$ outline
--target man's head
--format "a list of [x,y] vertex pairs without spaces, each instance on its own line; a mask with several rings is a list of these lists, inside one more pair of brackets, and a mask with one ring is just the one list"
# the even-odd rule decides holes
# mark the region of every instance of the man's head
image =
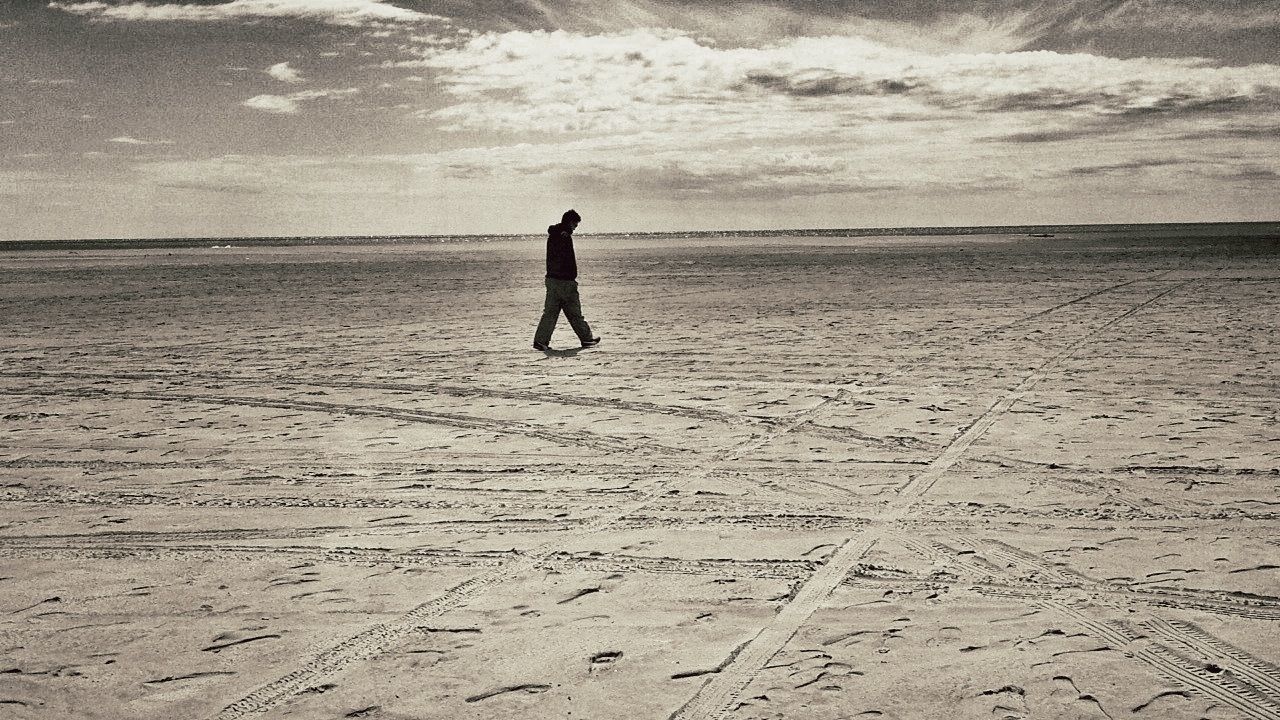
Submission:
[[562,214],[562,224],[569,226],[571,229],[575,229],[581,220],[581,217],[575,210],[571,209]]

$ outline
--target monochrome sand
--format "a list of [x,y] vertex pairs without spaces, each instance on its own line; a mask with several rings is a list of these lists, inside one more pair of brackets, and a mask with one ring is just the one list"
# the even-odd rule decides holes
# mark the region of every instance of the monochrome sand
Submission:
[[1257,237],[1170,237],[1155,233],[894,237],[577,238],[583,308],[604,344],[582,351],[562,318],[548,355],[528,348],[542,304],[540,240],[387,245],[49,250],[0,253],[0,717],[28,718],[1280,718],[1280,337],[1280,248],[1274,230]]

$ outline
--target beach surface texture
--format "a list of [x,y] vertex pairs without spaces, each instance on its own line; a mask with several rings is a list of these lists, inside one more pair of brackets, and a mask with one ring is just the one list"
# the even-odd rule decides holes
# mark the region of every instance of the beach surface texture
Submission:
[[529,349],[542,301],[542,240],[306,244],[237,242],[0,249],[0,718],[563,718],[692,719],[983,718],[1280,719],[1280,228],[1257,226],[895,237],[772,234],[576,237],[583,308],[604,344],[583,351],[562,318],[548,354]]

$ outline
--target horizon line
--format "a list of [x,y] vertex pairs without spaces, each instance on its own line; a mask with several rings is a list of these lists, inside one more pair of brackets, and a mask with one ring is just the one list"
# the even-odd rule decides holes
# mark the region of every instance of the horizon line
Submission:
[[[977,231],[1008,231],[1033,228],[1041,229],[1087,229],[1108,228],[1280,224],[1280,218],[1274,220],[1166,222],[1065,223],[973,225],[826,227],[768,229],[760,228],[746,229],[738,228],[667,230],[634,230],[574,233],[581,237],[656,236],[726,233],[775,236],[793,233],[857,233],[865,235],[884,234],[985,234]],[[318,240],[349,239],[357,240],[386,239],[497,238],[519,238],[540,236],[542,232],[506,233],[493,232],[400,234],[260,235],[91,237],[0,239],[0,245],[38,243],[193,241],[256,241],[314,239]]]

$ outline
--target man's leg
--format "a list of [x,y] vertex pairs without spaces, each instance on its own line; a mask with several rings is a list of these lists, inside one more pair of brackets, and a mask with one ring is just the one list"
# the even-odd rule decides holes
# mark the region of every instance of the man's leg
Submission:
[[566,283],[564,295],[561,301],[562,307],[568,320],[579,339],[584,344],[593,339],[591,328],[582,313],[578,289],[576,281]]
[[543,312],[535,334],[534,343],[541,345],[549,345],[561,308],[561,301],[551,278],[545,281],[546,293]]

